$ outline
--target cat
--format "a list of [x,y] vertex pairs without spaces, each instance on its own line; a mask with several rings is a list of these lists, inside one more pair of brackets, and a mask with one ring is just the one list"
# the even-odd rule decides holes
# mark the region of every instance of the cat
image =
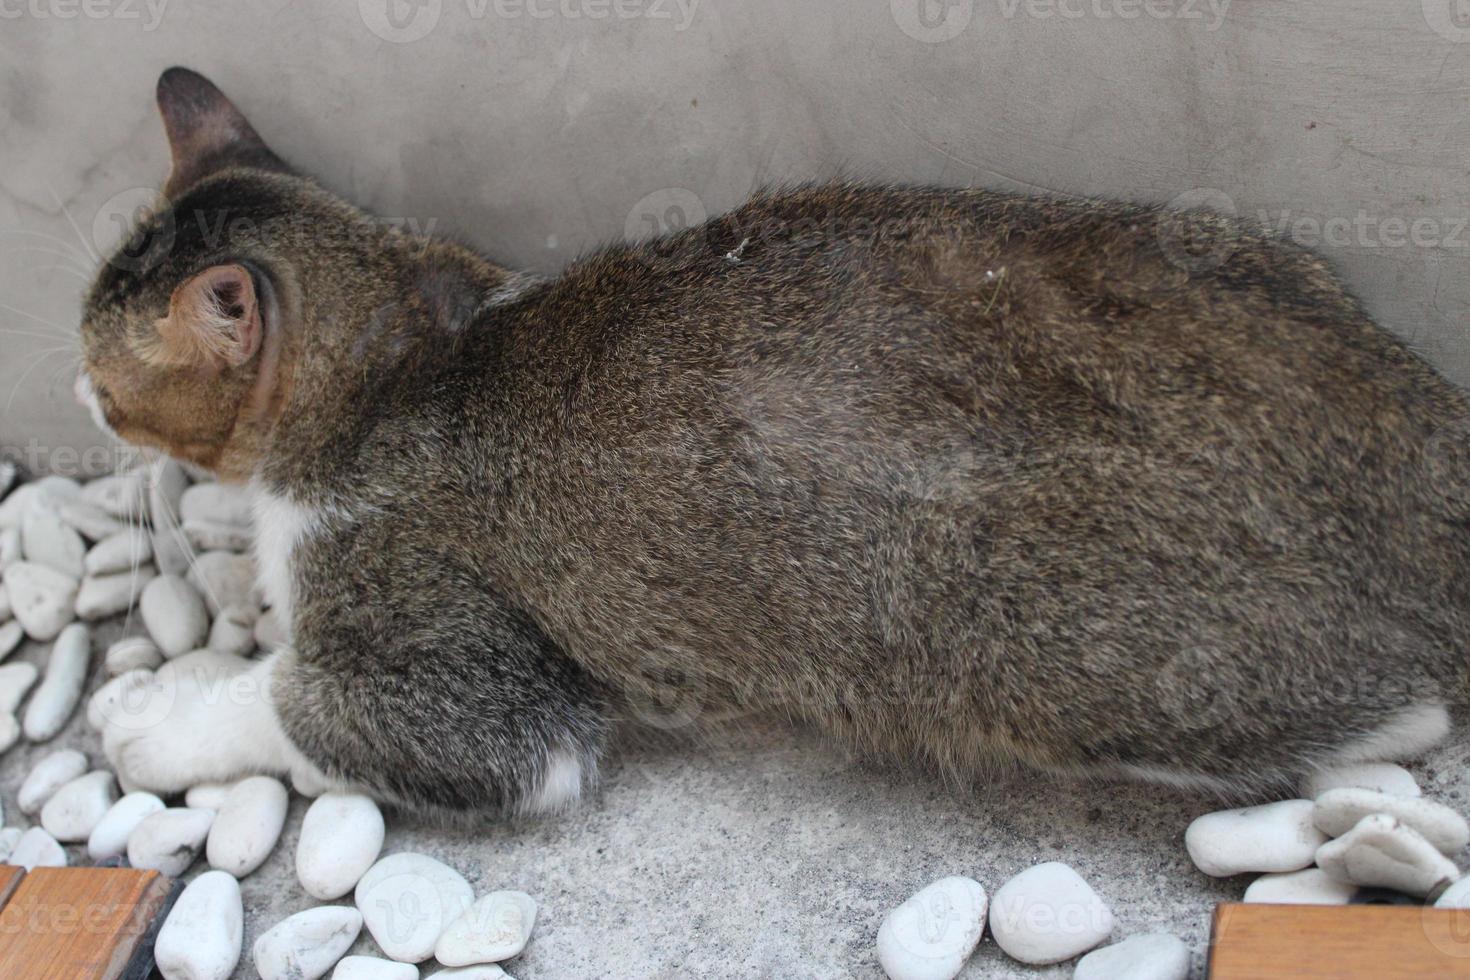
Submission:
[[[1338,761],[1409,756],[1441,740],[1464,686],[1470,637],[1470,483],[1466,396],[1376,323],[1319,258],[1219,214],[985,191],[830,183],[761,192],[729,214],[643,243],[605,247],[547,279],[513,272],[454,242],[416,236],[374,220],[290,167],[205,77],[173,67],[156,93],[173,158],[159,208],[100,270],[85,301],[79,397],[114,435],[253,488],[262,592],[287,626],[290,644],[259,662],[196,653],[124,682],[163,700],[148,723],[106,723],[104,748],[126,783],[166,793],[251,772],[290,774],[305,787],[356,787],[392,805],[449,814],[554,812],[590,791],[612,726],[628,721],[676,727],[739,712],[778,711],[866,751],[971,779],[995,761],[1248,794]],[[222,675],[252,696],[208,697],[209,678]]]

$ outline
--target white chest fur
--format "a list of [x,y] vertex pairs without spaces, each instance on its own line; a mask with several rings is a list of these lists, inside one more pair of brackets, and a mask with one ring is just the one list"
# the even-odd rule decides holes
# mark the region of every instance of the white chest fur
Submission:
[[268,491],[258,483],[253,484],[257,574],[262,592],[289,634],[292,619],[293,591],[292,556],[296,548],[318,528],[321,514],[313,508],[303,506],[285,496]]

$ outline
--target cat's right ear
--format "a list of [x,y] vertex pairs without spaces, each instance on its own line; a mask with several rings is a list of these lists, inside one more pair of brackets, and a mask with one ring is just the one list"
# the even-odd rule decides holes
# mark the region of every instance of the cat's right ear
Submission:
[[244,116],[214,84],[200,74],[182,67],[173,67],[162,73],[157,84],[157,103],[170,144],[172,169],[163,189],[166,198],[174,199],[198,180],[221,169],[240,166],[287,172],[290,168],[267,147]]
[[179,367],[190,367],[210,376],[227,368],[240,367],[252,359],[262,344],[264,327],[260,302],[251,273],[243,265],[232,263],[208,268],[192,276],[174,291],[167,316],[155,322],[155,334],[147,340],[140,354],[151,363]]

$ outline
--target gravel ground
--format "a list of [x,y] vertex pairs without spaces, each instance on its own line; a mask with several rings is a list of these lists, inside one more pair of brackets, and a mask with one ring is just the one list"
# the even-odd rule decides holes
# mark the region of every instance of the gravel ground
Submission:
[[[1209,797],[1151,786],[1082,784],[1021,773],[1003,773],[980,789],[955,790],[924,776],[851,758],[812,736],[763,722],[690,743],[623,746],[608,762],[600,792],[570,815],[508,824],[447,828],[389,813],[385,851],[421,850],[459,869],[478,892],[515,887],[534,895],[541,907],[531,944],[505,967],[518,980],[549,978],[882,978],[872,947],[883,914],[924,884],[948,874],[969,874],[992,892],[1012,874],[1041,861],[1067,861],[1089,881],[1116,913],[1115,940],[1138,931],[1171,930],[1192,946],[1196,976],[1203,976],[1212,906],[1241,896],[1248,876],[1216,882],[1193,869],[1181,841],[1190,819],[1219,805]],[[263,867],[243,881],[247,952],[236,975],[254,978],[247,951],[256,936],[282,918],[314,904],[294,879],[294,849],[306,801],[297,798],[277,851]],[[35,760],[58,747],[77,747],[100,763],[100,745],[79,710],[61,735],[46,745],[19,744],[0,760],[0,790],[8,825],[29,826],[15,803],[18,786]],[[1465,812],[1470,742],[1461,735],[1411,768],[1429,796]],[[1038,970],[1009,961],[986,936],[961,977],[1070,977],[1071,963]],[[124,631],[120,620],[94,629],[94,674],[89,692],[101,681],[101,651]],[[29,643],[13,656],[42,662],[49,645]],[[365,930],[352,952],[377,953]],[[70,847],[73,863],[85,863],[85,848]]]

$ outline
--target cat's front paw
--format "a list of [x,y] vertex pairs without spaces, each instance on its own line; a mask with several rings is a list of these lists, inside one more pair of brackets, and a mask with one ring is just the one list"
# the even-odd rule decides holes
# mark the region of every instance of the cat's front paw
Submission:
[[124,785],[163,794],[179,793],[199,783],[228,781],[252,773],[286,774],[290,767],[286,741],[268,696],[269,664],[203,650],[170,661],[155,672],[141,670],[120,676],[98,692],[89,706],[89,716],[102,735],[104,751]]

